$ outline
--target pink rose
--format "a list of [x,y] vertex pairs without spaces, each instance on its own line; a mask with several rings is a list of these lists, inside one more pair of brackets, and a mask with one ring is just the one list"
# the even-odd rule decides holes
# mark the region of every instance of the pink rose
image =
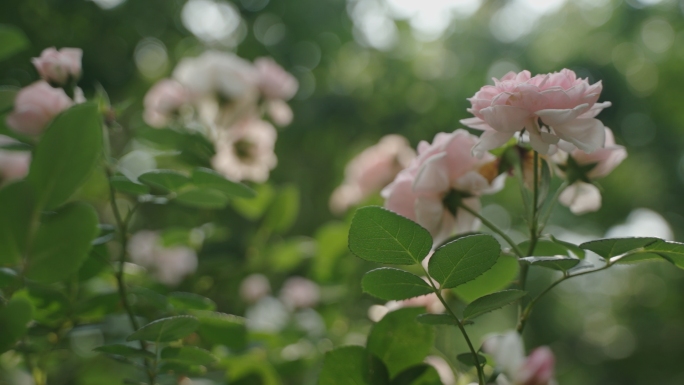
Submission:
[[402,169],[406,168],[415,157],[415,152],[404,137],[397,135],[388,135],[380,139],[379,143],[366,149],[350,161],[345,168],[345,178],[343,184],[334,191],[330,201],[331,211],[338,213],[342,213],[350,207],[359,203],[370,195],[379,191],[390,183]]
[[[24,178],[28,173],[31,160],[31,153],[27,151],[13,151],[0,149],[0,184]],[[19,142],[6,136],[0,135],[0,145],[10,144]]]
[[605,177],[617,167],[627,156],[626,150],[623,146],[615,144],[615,139],[611,130],[605,127],[605,147],[589,154],[580,150],[576,150],[570,153],[575,162],[580,166],[584,166],[592,164],[597,164],[585,175],[591,180],[599,179]]
[[483,351],[492,356],[496,364],[497,370],[501,372],[500,377],[500,382],[513,385],[552,385],[556,384],[554,377],[555,358],[553,352],[547,347],[541,347],[536,349],[527,357],[525,357],[523,342],[519,334],[515,331],[510,331],[504,334],[492,336],[486,339],[482,346]]
[[408,168],[400,172],[392,183],[381,192],[385,200],[385,207],[418,223],[427,229],[432,235],[437,245],[454,234],[476,230],[479,226],[479,221],[467,211],[455,206],[459,199],[473,210],[479,210],[480,206],[479,198],[481,194],[497,191],[503,185],[499,182],[496,158],[488,153],[481,158],[474,157],[470,150],[477,141],[477,138],[461,128],[449,134],[438,133],[431,145],[424,141],[418,145],[418,157],[413,160]]
[[587,79],[578,79],[573,71],[566,69],[559,72],[531,77],[530,71],[524,71],[517,74],[510,72],[501,79],[494,79],[495,85],[483,86],[470,100],[471,108],[467,110],[476,117],[460,121],[469,127],[484,131],[473,151],[479,155],[504,144],[516,134],[524,129],[529,135],[530,145],[537,151],[543,154],[554,153],[559,146],[576,147],[588,153],[593,152],[602,147],[605,141],[604,125],[594,117],[603,109],[610,106],[610,102],[596,103],[602,90],[601,82],[590,85]]
[[73,101],[67,96],[63,89],[51,87],[46,81],[39,81],[24,88],[18,93],[14,102],[14,109],[12,113],[7,116],[6,124],[16,132],[28,135],[39,135],[52,119],[61,112],[73,105]]
[[262,57],[255,60],[255,64],[259,77],[259,88],[267,99],[278,99],[289,100],[295,95],[298,89],[298,82],[291,74],[286,71],[271,58]]
[[528,356],[525,362],[517,373],[517,382],[523,385],[547,385],[553,381],[554,374],[555,360],[553,352],[548,347],[544,346],[536,349]]
[[81,63],[83,52],[80,48],[63,48],[58,51],[53,47],[44,50],[39,58],[33,58],[32,62],[36,68],[40,76],[49,83],[60,86],[66,85],[72,81],[78,80],[81,75]]
[[174,80],[168,79],[163,79],[155,84],[146,94],[144,100],[144,119],[147,124],[154,127],[163,127],[167,125],[171,119],[174,112],[176,112],[180,107],[189,102],[190,96],[188,92],[183,85]]
[[320,301],[320,289],[317,284],[303,277],[291,277],[285,281],[280,291],[280,298],[289,308],[306,308],[315,306]]

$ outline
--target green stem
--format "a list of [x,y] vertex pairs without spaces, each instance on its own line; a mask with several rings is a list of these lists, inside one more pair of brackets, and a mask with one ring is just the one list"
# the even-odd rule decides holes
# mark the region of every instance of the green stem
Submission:
[[[117,283],[119,295],[123,306],[127,314],[133,330],[137,331],[140,327],[132,307],[129,302],[127,292],[124,275],[127,249],[128,243],[128,226],[132,216],[133,212],[137,209],[137,205],[128,213],[125,220],[121,215],[116,202],[116,193],[113,185],[109,183],[110,204],[114,215],[119,235],[121,249],[118,261],[118,269],[115,275]],[[148,378],[150,385],[155,385],[156,381],[156,375],[150,364],[147,357],[144,362]],[[140,349],[147,351],[147,345],[145,341],[140,340]],[[109,169],[105,168],[106,175],[109,182],[112,175]]]
[[509,244],[516,255],[521,258],[525,256],[513,240],[502,230],[479,213],[466,205],[462,203],[458,206],[471,214],[481,220],[483,224],[491,230],[499,235]]
[[[533,156],[533,195],[532,214],[530,222],[530,244],[527,253],[528,256],[532,255],[538,239],[538,230],[539,198],[539,156],[537,151],[534,151]],[[524,282],[522,284],[524,288]]]
[[572,278],[600,271],[607,269],[613,265],[613,262],[607,261],[605,266],[597,269],[586,271],[571,275],[564,273],[564,276],[560,279],[554,282],[545,289],[529,302],[521,316],[519,320],[517,328],[518,332],[522,333],[526,324],[526,322],[534,306],[542,297],[548,293],[559,284]]
[[568,186],[567,181],[564,181],[559,187],[549,203],[548,207],[546,212],[542,218],[539,222],[540,224],[538,232],[538,236],[541,236],[541,233],[545,227],[557,203],[562,192]]
[[478,375],[478,381],[479,385],[486,385],[485,376],[482,366],[479,361],[479,357],[461,321],[453,311],[442,296],[441,291],[437,287],[432,278],[422,265],[420,264],[434,292],[449,314],[453,317],[467,344],[475,362]]

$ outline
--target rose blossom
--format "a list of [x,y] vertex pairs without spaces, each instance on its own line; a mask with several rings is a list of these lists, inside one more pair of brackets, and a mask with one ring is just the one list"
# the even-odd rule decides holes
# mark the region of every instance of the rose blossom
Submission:
[[298,83],[295,77],[286,71],[271,58],[262,57],[255,60],[254,64],[258,72],[259,78],[259,88],[266,98],[271,99],[276,99],[289,100],[295,95],[298,89]]
[[74,81],[79,79],[81,75],[81,63],[83,52],[80,48],[63,48],[58,51],[53,47],[43,50],[40,57],[31,59],[40,76],[51,84],[62,86],[67,85],[70,80]]
[[438,133],[432,144],[422,141],[418,147],[418,157],[413,160],[408,168],[400,172],[392,183],[381,192],[385,200],[385,207],[418,223],[427,229],[433,236],[436,245],[456,233],[472,231],[479,227],[479,221],[471,214],[461,208],[453,206],[461,199],[463,204],[476,211],[480,208],[479,195],[495,191],[502,186],[498,177],[498,165],[494,156],[488,153],[481,158],[473,157],[470,150],[477,140],[476,136],[470,134],[465,130],[459,129],[451,133]]
[[[31,157],[31,153],[27,151],[18,151],[4,150],[0,149],[0,185],[7,182],[24,178],[28,174]],[[0,134],[0,145],[19,143],[11,138]]]
[[171,79],[163,79],[155,84],[146,94],[144,100],[144,106],[145,108],[143,117],[146,123],[154,127],[163,127],[169,124],[172,116],[180,107],[189,102],[190,96],[188,92],[183,85],[176,81]]
[[15,99],[14,104],[14,110],[6,118],[7,125],[16,132],[28,135],[39,135],[52,119],[61,112],[73,105],[73,101],[67,96],[63,89],[51,87],[46,81],[38,81],[20,90]]
[[290,308],[306,308],[315,306],[320,301],[320,290],[317,284],[303,277],[291,277],[286,280],[281,288],[279,296],[282,302]]
[[482,346],[482,350],[493,357],[497,368],[501,373],[497,379],[497,384],[502,385],[552,385],[556,384],[554,377],[555,358],[552,351],[547,347],[541,347],[536,349],[527,357],[525,357],[523,343],[519,334],[514,331],[510,331],[504,334],[491,337],[485,340]]
[[151,270],[153,276],[160,282],[169,286],[176,286],[188,275],[194,273],[197,267],[197,256],[194,250],[184,246],[164,247],[161,243],[159,234],[153,231],[140,231],[131,237],[127,248],[132,262]]
[[249,180],[257,182],[265,182],[268,178],[270,171],[277,165],[277,158],[274,152],[274,148],[277,136],[277,131],[271,124],[256,117],[251,116],[244,119],[228,130],[220,131],[216,146],[216,154],[212,160],[213,167],[225,176],[234,180]]
[[276,125],[281,126],[287,126],[292,122],[293,118],[293,112],[291,108],[287,103],[280,99],[269,100],[266,104],[266,110],[268,115]]
[[234,54],[216,51],[208,51],[195,58],[184,58],[176,67],[173,73],[174,78],[191,92],[197,94],[213,94],[217,93],[224,98],[239,98],[256,89],[258,81],[258,73],[252,64]]
[[615,143],[614,135],[610,129],[605,128],[605,147],[589,154],[577,149],[568,154],[561,151],[552,158],[557,162],[561,168],[568,169],[568,156],[572,158],[575,165],[588,170],[565,170],[569,172],[581,173],[578,179],[564,190],[559,197],[560,203],[568,207],[575,214],[582,214],[598,210],[601,206],[601,194],[599,189],[590,182],[605,177],[617,167],[627,156],[626,148]]
[[350,207],[359,203],[372,194],[387,186],[397,175],[402,169],[406,168],[415,157],[415,152],[404,137],[397,135],[386,135],[377,144],[366,149],[350,161],[345,168],[345,180],[333,193],[330,200],[330,207],[333,212],[342,213]]
[[578,79],[573,71],[566,69],[559,72],[531,77],[529,70],[518,73],[510,72],[500,79],[494,79],[495,84],[482,87],[470,100],[471,108],[467,110],[476,117],[460,121],[469,127],[485,131],[473,151],[478,155],[502,145],[523,129],[529,134],[530,145],[537,151],[543,154],[554,153],[559,145],[569,149],[575,146],[589,154],[604,146],[605,137],[603,124],[594,117],[603,109],[610,106],[610,102],[596,103],[602,90],[601,82],[590,85],[587,79]]

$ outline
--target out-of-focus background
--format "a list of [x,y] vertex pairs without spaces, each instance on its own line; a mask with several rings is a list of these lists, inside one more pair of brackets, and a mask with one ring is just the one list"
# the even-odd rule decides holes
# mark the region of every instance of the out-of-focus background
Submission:
[[[0,23],[18,26],[29,38],[32,47],[0,64],[0,86],[26,86],[37,78],[29,59],[48,46],[83,48],[84,76],[79,84],[89,96],[102,87],[114,104],[128,104],[119,122],[133,131],[141,125],[142,98],[153,82],[169,75],[179,60],[210,48],[235,52],[248,59],[269,55],[299,79],[300,89],[291,104],[295,121],[280,133],[277,145],[278,165],[271,175],[272,183],[293,185],[299,192],[299,214],[281,242],[297,241],[293,259],[277,265],[267,262],[261,270],[276,288],[292,273],[308,276],[323,286],[323,304],[313,322],[321,322],[328,336],[316,345],[304,344],[296,332],[282,332],[281,339],[294,338],[288,348],[271,351],[275,368],[285,384],[314,384],[320,356],[307,359],[306,349],[321,349],[361,340],[371,323],[365,313],[374,300],[360,293],[359,276],[370,267],[344,252],[346,217],[333,216],[328,207],[329,194],[342,181],[345,162],[389,132],[404,135],[414,144],[460,127],[458,120],[469,117],[467,99],[483,85],[509,71],[529,70],[534,74],[569,68],[605,86],[601,100],[614,103],[599,116],[628,150],[629,158],[601,184],[604,191],[603,208],[598,212],[578,217],[559,207],[549,230],[562,239],[579,242],[599,237],[649,235],[684,240],[684,0],[236,0],[3,0],[0,4]],[[672,385],[684,383],[684,273],[660,262],[631,267],[627,266],[567,282],[539,304],[525,335],[530,346],[549,344],[558,356],[558,377],[561,384],[606,385]],[[242,264],[248,252],[240,224],[244,219],[230,207],[212,218],[179,207],[158,213],[179,226],[198,226],[212,219],[231,233],[202,251],[199,273],[184,286],[214,299],[222,311],[242,315],[246,307],[236,299],[240,280],[231,267]],[[514,232],[523,228],[515,187],[485,201],[484,214]],[[81,372],[80,383],[86,384],[96,371],[115,372],[114,362],[89,357],[94,361],[89,369],[67,360],[64,366]],[[513,326],[503,311],[484,318],[472,331],[476,334]],[[332,251],[306,249],[308,241],[327,237],[343,245]],[[442,329],[439,348],[446,352],[462,343],[458,335]],[[537,288],[552,279],[548,272],[536,272],[533,283]],[[68,374],[53,378],[53,384],[72,383]],[[154,229],[154,221],[139,226]]]

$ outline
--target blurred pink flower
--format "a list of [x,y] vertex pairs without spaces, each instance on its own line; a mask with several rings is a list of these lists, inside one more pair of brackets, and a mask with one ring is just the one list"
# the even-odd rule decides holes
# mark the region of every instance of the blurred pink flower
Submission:
[[[31,153],[28,151],[18,151],[4,150],[0,149],[0,184],[24,178],[28,173],[31,160]],[[13,139],[3,135],[0,135],[0,145],[19,143]]]
[[317,305],[320,300],[320,289],[318,285],[312,281],[302,277],[291,277],[286,280],[280,290],[279,296],[282,302],[292,309],[299,308],[308,308]]
[[7,116],[6,121],[8,126],[15,131],[27,135],[39,135],[52,119],[61,112],[73,105],[73,101],[67,96],[63,89],[51,87],[46,81],[39,81],[20,90],[15,99],[14,104],[14,110]]
[[171,79],[163,79],[156,83],[146,94],[144,100],[144,121],[151,126],[160,128],[169,124],[174,113],[182,106],[190,101],[190,97],[189,93],[183,85],[176,81]]
[[588,182],[605,177],[617,167],[627,156],[626,149],[622,146],[615,143],[614,135],[609,128],[605,128],[605,147],[590,154],[588,154],[578,149],[573,151],[569,154],[559,151],[552,159],[562,167],[568,167],[568,156],[570,156],[576,165],[582,167],[591,167],[582,177],[564,190],[559,197],[560,203],[568,207],[575,214],[582,214],[599,210],[602,202],[600,190],[594,185]]
[[31,59],[40,76],[49,83],[60,86],[65,86],[71,81],[75,81],[79,79],[81,75],[81,63],[83,52],[80,48],[63,48],[58,51],[53,47],[43,50],[40,57]]
[[480,158],[473,157],[470,150],[478,139],[461,128],[451,133],[438,133],[431,145],[424,141],[418,145],[418,156],[413,160],[408,168],[400,172],[392,183],[381,192],[385,200],[385,207],[418,223],[427,229],[433,236],[435,244],[439,244],[454,234],[476,230],[479,226],[479,221],[468,212],[455,206],[453,200],[462,199],[462,203],[477,211],[480,207],[479,195],[498,191],[503,185],[498,177],[498,163],[495,157],[488,153]]
[[345,169],[345,178],[342,184],[333,193],[330,200],[331,210],[336,213],[342,213],[350,207],[359,203],[372,194],[379,191],[390,183],[402,169],[406,168],[415,157],[415,152],[404,137],[397,135],[388,135],[381,138],[378,144],[367,148],[349,162]]
[[496,335],[486,339],[482,346],[482,350],[486,353],[492,356],[496,364],[496,368],[502,373],[497,380],[497,384],[504,385],[552,385],[556,384],[554,377],[555,358],[552,351],[547,347],[541,347],[536,349],[527,357],[525,358],[523,342],[519,334],[515,331],[510,331],[504,334]]
[[425,307],[427,312],[433,314],[440,314],[445,312],[445,308],[435,293],[425,295],[416,297],[405,300],[399,301],[391,301],[385,304],[385,308],[386,306],[389,312],[400,308],[413,307]]
[[243,279],[240,285],[240,295],[243,300],[248,303],[254,303],[271,293],[271,289],[268,278],[262,274],[252,274]]
[[287,103],[280,99],[274,99],[268,101],[266,105],[268,115],[276,125],[281,126],[287,126],[292,122],[293,118],[293,111]]
[[215,169],[226,177],[236,181],[247,180],[258,182],[264,182],[268,179],[270,171],[277,165],[277,158],[274,152],[275,143],[277,138],[277,131],[271,124],[256,117],[251,116],[242,120],[228,130],[219,131],[216,146],[216,154],[212,160],[212,164]]
[[191,92],[196,95],[217,94],[226,99],[241,98],[257,88],[259,76],[255,67],[249,62],[232,53],[216,51],[207,51],[197,57],[183,59],[176,67],[173,73],[174,78]]
[[271,99],[276,99],[289,100],[295,95],[298,89],[298,83],[295,77],[286,71],[271,58],[264,57],[255,59],[255,65],[259,75],[259,88],[266,98]]
[[605,140],[603,124],[594,117],[603,109],[610,106],[610,102],[596,103],[602,90],[601,82],[590,85],[587,79],[579,79],[573,71],[566,69],[559,72],[531,77],[529,70],[518,73],[510,72],[500,79],[494,79],[495,85],[483,86],[470,100],[471,108],[467,110],[476,117],[460,121],[466,126],[484,131],[473,151],[478,155],[503,145],[517,133],[524,129],[529,135],[530,145],[537,151],[543,154],[555,153],[559,145],[569,149],[575,146],[584,151],[590,153],[602,147]]
[[176,286],[187,276],[195,272],[197,267],[197,256],[194,250],[184,246],[165,247],[161,244],[161,240],[159,234],[153,231],[139,231],[130,238],[127,249],[132,262],[150,270],[153,277],[160,282],[169,286]]

